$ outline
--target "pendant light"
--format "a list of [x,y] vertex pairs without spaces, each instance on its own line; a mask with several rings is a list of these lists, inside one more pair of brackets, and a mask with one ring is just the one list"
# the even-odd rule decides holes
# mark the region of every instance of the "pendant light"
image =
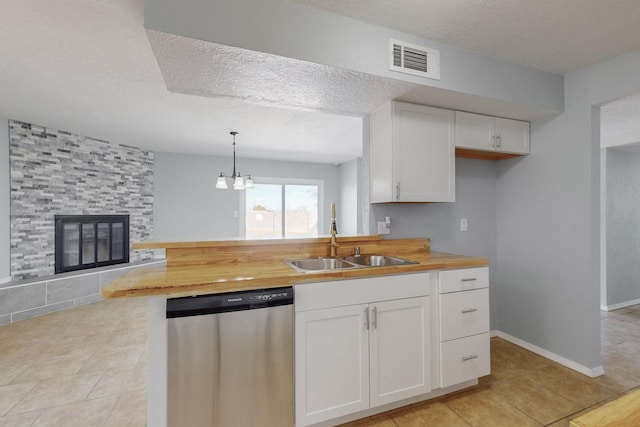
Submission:
[[233,181],[233,190],[243,190],[246,188],[253,188],[254,186],[253,181],[250,175],[246,175],[246,181],[240,173],[236,171],[236,162],[235,145],[236,147],[235,136],[239,133],[235,131],[231,131],[230,134],[233,135],[233,172],[230,176],[225,174],[221,172],[217,179],[216,186],[214,186],[218,189],[228,189],[227,178],[232,179]]

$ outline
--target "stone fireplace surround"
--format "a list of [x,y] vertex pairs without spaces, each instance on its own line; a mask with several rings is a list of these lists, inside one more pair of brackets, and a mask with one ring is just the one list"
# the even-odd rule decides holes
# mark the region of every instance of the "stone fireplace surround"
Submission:
[[11,282],[0,285],[0,324],[6,323],[100,299],[100,288],[127,270],[153,259],[153,251],[132,251],[129,264],[54,276],[54,215],[130,214],[130,243],[153,239],[153,178],[154,156],[153,152],[9,119],[10,201],[10,252]]

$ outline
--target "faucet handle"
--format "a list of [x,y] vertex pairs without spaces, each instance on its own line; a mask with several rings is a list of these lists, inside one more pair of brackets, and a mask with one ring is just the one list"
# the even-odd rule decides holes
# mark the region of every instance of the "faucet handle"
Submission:
[[359,246],[356,246],[354,250],[354,255],[356,256],[360,256],[360,252],[361,250]]

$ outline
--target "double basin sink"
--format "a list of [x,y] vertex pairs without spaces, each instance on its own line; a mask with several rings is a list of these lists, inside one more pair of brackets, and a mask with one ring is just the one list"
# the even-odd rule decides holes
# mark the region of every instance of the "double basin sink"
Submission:
[[298,272],[305,273],[310,272],[329,271],[349,269],[373,267],[392,266],[418,264],[418,262],[401,258],[383,255],[355,255],[344,257],[325,257],[282,260],[286,264]]

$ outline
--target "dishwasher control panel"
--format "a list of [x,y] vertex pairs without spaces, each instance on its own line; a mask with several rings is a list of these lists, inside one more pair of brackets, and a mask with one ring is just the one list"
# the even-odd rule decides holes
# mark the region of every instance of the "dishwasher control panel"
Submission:
[[228,312],[263,308],[282,305],[293,304],[293,287],[262,289],[245,291],[176,298],[167,300],[167,318],[171,318],[193,316]]

